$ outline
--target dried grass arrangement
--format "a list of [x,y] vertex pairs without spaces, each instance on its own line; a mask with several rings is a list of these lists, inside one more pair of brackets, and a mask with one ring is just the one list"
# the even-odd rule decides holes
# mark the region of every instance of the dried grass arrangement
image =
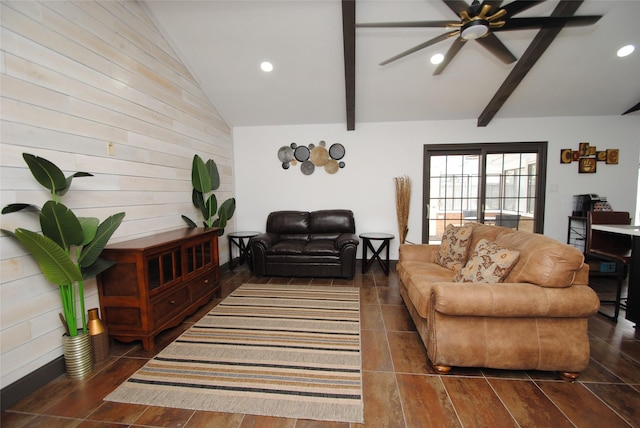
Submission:
[[396,205],[399,236],[400,243],[404,245],[408,230],[408,219],[410,206],[411,186],[411,180],[407,175],[402,177],[395,177],[394,180],[396,192]]

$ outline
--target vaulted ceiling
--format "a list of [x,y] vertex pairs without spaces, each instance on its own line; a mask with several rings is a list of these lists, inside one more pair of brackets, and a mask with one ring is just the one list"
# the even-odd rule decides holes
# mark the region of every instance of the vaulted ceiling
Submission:
[[[599,21],[590,26],[545,30],[503,31],[495,34],[519,61],[505,65],[478,43],[468,41],[440,75],[432,76],[435,68],[428,59],[435,53],[446,53],[454,39],[445,40],[383,66],[380,62],[448,31],[443,28],[353,28],[353,23],[440,20],[457,20],[456,14],[441,0],[359,0],[355,1],[325,0],[283,1],[261,0],[158,1],[146,0],[145,4],[153,19],[228,123],[232,126],[344,123],[347,129],[357,129],[358,123],[372,122],[473,119],[482,127],[499,118],[527,117],[619,115],[637,106],[640,97],[640,0],[586,0],[575,10],[575,15],[603,15]],[[548,0],[519,13],[518,17],[550,16],[571,2]],[[622,58],[616,56],[617,49],[626,44],[635,44],[637,49],[632,55]],[[259,69],[262,61],[273,62],[274,70],[268,74]],[[628,114],[636,118],[640,113],[636,111]]]

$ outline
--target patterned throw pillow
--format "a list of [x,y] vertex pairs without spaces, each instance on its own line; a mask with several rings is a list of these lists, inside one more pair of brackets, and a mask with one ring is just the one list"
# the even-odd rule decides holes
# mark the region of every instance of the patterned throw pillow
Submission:
[[518,260],[520,253],[517,251],[502,247],[493,242],[490,242],[485,239],[481,239],[477,244],[466,265],[456,275],[452,281],[457,282],[490,283],[502,282],[507,275]]
[[468,250],[471,240],[472,225],[466,225],[459,227],[449,224],[446,228],[442,238],[441,244],[435,258],[435,263],[449,269],[457,272],[461,269],[467,258]]

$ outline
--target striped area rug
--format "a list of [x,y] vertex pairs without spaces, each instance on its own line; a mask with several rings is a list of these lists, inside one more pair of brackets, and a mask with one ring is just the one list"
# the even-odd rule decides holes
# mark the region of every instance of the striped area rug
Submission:
[[351,422],[363,422],[363,415],[358,288],[259,284],[244,284],[115,390],[104,400],[147,405],[306,419]]

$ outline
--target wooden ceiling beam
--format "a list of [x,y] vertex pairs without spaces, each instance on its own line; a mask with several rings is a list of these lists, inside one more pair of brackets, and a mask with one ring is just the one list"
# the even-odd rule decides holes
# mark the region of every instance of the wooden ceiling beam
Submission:
[[355,130],[355,33],[356,29],[355,22],[355,0],[342,0],[343,39],[345,81],[346,113],[347,131]]
[[621,114],[624,115],[640,110],[640,102],[634,106],[627,110],[623,113]]
[[[513,92],[553,41],[563,27],[555,28],[542,28],[528,47],[521,59],[517,61],[514,67],[503,83],[479,117],[477,123],[477,127],[482,127],[487,126]],[[570,1],[560,1],[550,16],[573,16],[583,1],[584,0],[575,0]]]

